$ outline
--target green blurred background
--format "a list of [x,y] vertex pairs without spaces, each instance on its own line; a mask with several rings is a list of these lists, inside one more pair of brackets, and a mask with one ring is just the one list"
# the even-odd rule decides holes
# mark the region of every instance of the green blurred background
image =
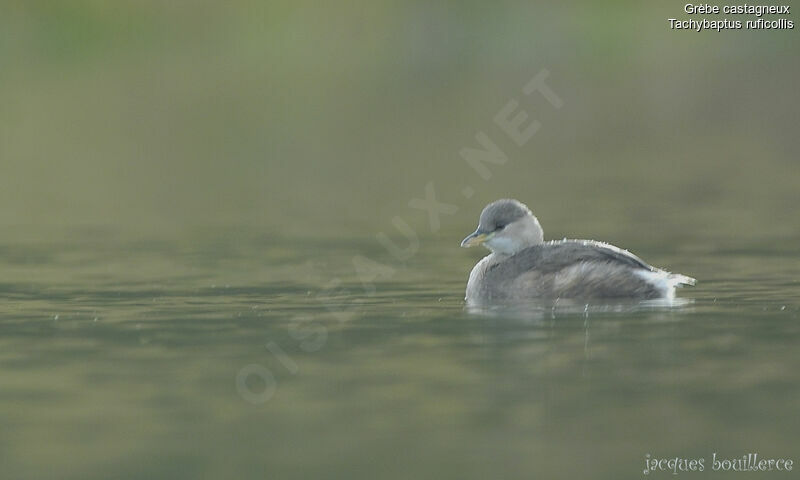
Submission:
[[[0,476],[17,479],[162,478],[532,478],[629,478],[641,471],[645,454],[691,457],[756,452],[766,457],[795,455],[800,396],[797,262],[800,240],[798,133],[800,54],[797,31],[671,32],[667,18],[685,18],[682,2],[438,2],[74,1],[0,0],[0,334]],[[537,309],[522,317],[473,315],[463,309],[464,282],[481,249],[457,249],[487,201],[509,196],[521,199],[539,216],[548,238],[593,237],[629,248],[655,265],[698,277],[698,287],[680,293],[691,301],[686,309],[560,312]],[[280,384],[273,400],[249,405],[236,390],[237,373],[248,364],[266,365]],[[475,133],[484,131],[510,158],[485,182],[458,154],[464,147],[476,147]],[[521,149],[494,124],[494,116],[512,99],[543,125]],[[420,253],[402,263],[391,257],[374,237],[380,231],[400,239],[390,220],[397,215],[420,235]],[[408,206],[432,181],[439,199],[459,207],[432,233],[426,212]],[[359,254],[395,271],[366,294],[351,262]],[[311,322],[329,331],[324,349],[309,353],[291,333],[294,321]],[[547,82],[565,103],[560,110],[520,89],[543,68],[551,72]],[[270,340],[280,347],[299,369],[264,348]]]
[[[425,212],[408,209],[407,202],[433,180],[440,199],[461,206],[458,215],[445,217],[445,232],[464,230],[487,200],[513,195],[529,204],[552,233],[607,235],[630,224],[650,226],[654,235],[679,235],[678,228],[701,238],[707,230],[727,229],[732,235],[784,236],[796,232],[800,183],[798,164],[798,43],[796,31],[693,32],[668,30],[667,17],[686,18],[682,2],[343,2],[322,6],[315,2],[4,1],[0,18],[0,226],[109,225],[155,231],[198,225],[247,225],[286,232],[334,235],[349,230],[374,231],[392,228],[388,219],[398,214],[414,225],[427,226]],[[477,131],[485,131],[511,158],[487,183],[479,179],[457,152],[474,144]],[[513,98],[544,126],[524,148],[514,146],[491,121],[499,109]],[[548,82],[566,103],[561,110],[519,92],[523,84],[544,67],[552,73]],[[477,194],[467,201],[459,194],[464,184],[474,186]]]

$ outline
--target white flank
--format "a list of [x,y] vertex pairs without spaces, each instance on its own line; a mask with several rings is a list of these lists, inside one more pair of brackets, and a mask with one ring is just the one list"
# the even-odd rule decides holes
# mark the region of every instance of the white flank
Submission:
[[653,271],[637,270],[634,272],[650,284],[661,291],[663,296],[668,299],[674,299],[676,287],[681,287],[684,285],[695,285],[696,281],[694,278],[679,274],[675,274],[662,270],[657,269]]

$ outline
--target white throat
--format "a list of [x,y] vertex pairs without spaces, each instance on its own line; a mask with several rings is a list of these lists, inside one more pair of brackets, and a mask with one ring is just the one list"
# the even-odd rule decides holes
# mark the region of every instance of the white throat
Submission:
[[543,242],[543,232],[539,223],[534,215],[528,215],[508,225],[503,229],[496,233],[488,240],[483,244],[493,252],[502,255],[512,255],[526,248],[539,244]]

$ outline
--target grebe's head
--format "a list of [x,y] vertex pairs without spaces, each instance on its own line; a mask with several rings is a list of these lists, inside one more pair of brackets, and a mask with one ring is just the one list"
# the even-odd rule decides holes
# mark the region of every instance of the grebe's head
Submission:
[[488,204],[481,213],[477,230],[462,240],[461,247],[468,247],[482,245],[494,252],[505,255],[512,255],[523,249],[543,242],[543,231],[537,219],[526,205],[514,199],[501,199]]

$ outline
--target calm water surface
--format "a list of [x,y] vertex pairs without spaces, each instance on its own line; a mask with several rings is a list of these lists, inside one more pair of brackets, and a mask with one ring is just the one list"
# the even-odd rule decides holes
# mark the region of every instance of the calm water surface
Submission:
[[[465,279],[478,253],[457,248],[461,231],[428,242],[407,262],[392,261],[370,234],[357,238],[288,238],[248,230],[218,229],[171,237],[138,236],[103,230],[22,235],[0,242],[0,343],[0,464],[7,479],[167,478],[440,478],[643,478],[644,456],[710,459],[713,453],[731,458],[750,452],[799,460],[800,350],[800,271],[797,240],[772,241],[768,248],[728,242],[725,248],[686,244],[628,246],[649,261],[699,278],[698,287],[680,292],[689,301],[669,308],[647,305],[535,306],[512,310],[466,311],[462,302]],[[351,261],[357,254],[383,265],[358,263],[379,276],[363,285]],[[660,471],[647,478],[672,476]]]

